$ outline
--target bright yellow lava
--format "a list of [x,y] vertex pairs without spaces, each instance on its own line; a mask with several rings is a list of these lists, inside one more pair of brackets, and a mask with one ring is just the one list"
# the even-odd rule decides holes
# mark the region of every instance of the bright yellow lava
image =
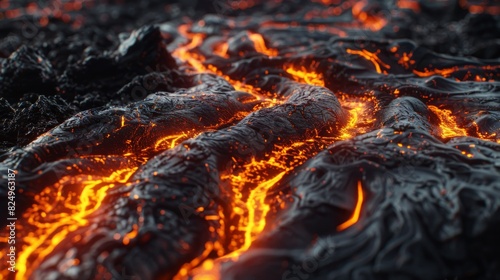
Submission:
[[[36,268],[44,259],[47,255],[51,253],[58,244],[63,241],[66,236],[77,229],[88,224],[87,216],[93,213],[101,206],[102,202],[106,195],[107,191],[119,183],[125,183],[137,168],[127,168],[113,172],[109,177],[103,177],[87,175],[72,177],[67,176],[62,178],[58,183],[45,189],[39,194],[35,196],[35,203],[23,214],[24,224],[28,226],[32,226],[36,229],[27,233],[22,237],[24,246],[18,257],[16,265],[17,271],[15,279],[20,280],[27,279],[29,276],[28,270],[31,268]],[[81,185],[81,193],[77,194],[70,191],[76,185]],[[75,199],[76,197],[77,201],[71,201]],[[58,207],[65,208],[63,210]]]
[[463,136],[467,136],[467,133],[465,129],[461,128],[457,125],[456,120],[451,111],[446,109],[441,109],[432,105],[427,106],[432,112],[436,114],[439,119],[440,137],[443,138],[449,138]]
[[164,150],[169,148],[172,149],[176,146],[177,143],[188,138],[189,136],[188,134],[183,132],[184,133],[174,135],[170,135],[162,138],[156,141],[154,149],[156,151]]
[[291,74],[294,78],[295,80],[299,82],[317,86],[325,86],[325,83],[322,75],[323,74],[310,71],[308,71],[303,67],[300,68],[291,66],[293,67],[288,67],[285,69],[287,73]]
[[268,191],[275,184],[286,174],[286,170],[282,172],[270,179],[259,184],[255,189],[251,190],[250,194],[246,203],[246,208],[248,212],[248,216],[246,225],[240,222],[240,228],[244,230],[244,242],[242,246],[228,255],[224,256],[224,258],[231,258],[239,256],[242,252],[246,251],[259,233],[261,233],[265,226],[266,222],[265,218],[270,209],[269,205],[265,203],[265,198]]

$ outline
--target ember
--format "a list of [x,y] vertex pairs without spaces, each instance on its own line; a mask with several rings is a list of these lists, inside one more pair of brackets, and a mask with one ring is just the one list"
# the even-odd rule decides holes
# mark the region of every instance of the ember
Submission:
[[173,279],[178,280],[261,279],[497,279],[500,272],[498,264],[500,207],[500,6],[494,1],[363,0],[177,1],[121,1],[63,0],[32,2],[23,0],[0,2],[0,115],[2,123],[0,138],[0,224],[0,259],[9,266],[0,271],[0,279]]

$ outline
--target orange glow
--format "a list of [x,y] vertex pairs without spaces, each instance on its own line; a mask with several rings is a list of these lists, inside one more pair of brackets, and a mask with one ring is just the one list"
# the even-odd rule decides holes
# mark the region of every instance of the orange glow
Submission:
[[[235,257],[248,249],[255,238],[265,227],[265,218],[271,207],[265,203],[266,192],[289,171],[291,167],[304,162],[309,157],[301,151],[294,160],[290,161],[288,151],[299,149],[305,149],[311,145],[316,145],[315,141],[295,143],[289,147],[283,147],[282,151],[276,152],[266,160],[257,161],[253,160],[244,166],[242,171],[231,174],[223,175],[221,179],[229,182],[234,193],[233,214],[238,219],[238,224],[230,229],[231,234],[231,241],[229,246],[232,253],[219,259],[225,259]],[[225,78],[237,90],[252,94],[258,100],[262,100],[265,107],[273,106],[282,103],[282,101],[260,95],[260,89],[244,83],[236,81],[225,75],[213,65],[203,65],[205,58],[197,53],[195,49],[200,45],[203,37],[187,33],[187,25],[179,31],[190,40],[185,46],[180,47],[173,52],[174,57],[192,66],[196,72],[210,72]],[[215,264],[212,259],[207,259],[208,255],[215,248],[213,243],[208,242],[203,253],[187,264],[183,265],[174,279],[185,279],[190,275],[196,274],[193,279],[203,280],[208,279],[218,279],[217,273],[213,268]],[[263,37],[259,34],[250,34],[249,36],[258,52],[271,56],[277,55],[277,51],[266,47]],[[159,140],[155,146],[155,150],[168,143],[172,149],[179,140],[191,136],[184,134],[169,136]],[[224,58],[227,54],[227,43],[214,46],[214,52]],[[206,221],[223,222],[222,213],[217,216],[205,216]],[[218,254],[224,251],[219,244]],[[278,175],[269,176],[273,170]],[[219,235],[225,234],[221,228]],[[248,196],[245,200],[244,196]]]
[[397,2],[397,6],[402,9],[410,9],[417,13],[420,12],[420,5],[418,1],[410,0],[398,0]]
[[349,119],[347,125],[343,128],[341,132],[340,139],[341,139],[345,140],[350,138],[353,136],[350,132],[351,129],[354,128],[357,123],[359,119],[359,114],[362,112],[363,108],[362,109],[363,104],[359,104],[358,106],[354,106],[353,110],[349,110]]
[[438,69],[429,70],[425,69],[424,71],[413,70],[413,73],[420,77],[429,77],[435,75],[439,75],[444,77],[448,77],[455,72],[459,70],[459,68],[457,67],[452,67],[454,68]]
[[[385,84],[379,88],[377,84],[362,83],[366,76],[360,75],[361,80],[356,82],[356,74],[367,68],[373,76],[380,76],[373,73],[386,74],[392,66],[398,69],[405,68],[410,76],[429,77],[436,75],[447,77],[472,69],[495,70],[500,66],[479,66],[469,65],[438,69],[431,65],[421,71],[417,70],[411,53],[402,52],[414,48],[404,44],[388,45],[392,53],[372,49],[374,45],[360,41],[340,40],[328,34],[311,32],[327,32],[340,36],[347,36],[353,27],[356,36],[381,30],[388,23],[381,13],[371,14],[367,8],[368,0],[312,0],[325,5],[336,5],[307,12],[301,20],[293,17],[294,22],[287,22],[278,15],[274,23],[268,15],[263,19],[270,20],[257,26],[254,21],[232,17],[225,18],[223,22],[198,21],[198,27],[206,26],[202,34],[190,31],[191,24],[183,24],[178,29],[180,36],[170,29],[177,21],[165,23],[163,41],[180,66],[172,71],[172,77],[182,76],[181,82],[172,84],[176,95],[178,86],[190,93],[184,80],[205,81],[184,74],[210,73],[224,79],[236,90],[251,94],[254,98],[241,97],[246,106],[234,106],[248,111],[236,113],[228,122],[203,129],[208,130],[232,125],[253,111],[282,104],[284,98],[266,90],[280,88],[282,80],[322,87],[329,86],[330,90],[322,88],[323,93],[334,91],[347,117],[345,125],[343,115],[338,122],[343,127],[330,127],[328,131],[338,130],[336,134],[325,137],[307,136],[292,143],[274,145],[271,150],[259,151],[259,157],[236,159],[221,172],[219,186],[229,207],[212,212],[211,205],[196,208],[196,214],[207,226],[202,234],[211,235],[203,246],[199,246],[198,256],[182,265],[173,279],[216,280],[221,278],[219,271],[222,262],[235,260],[250,249],[260,235],[273,227],[265,218],[278,211],[270,206],[285,209],[289,204],[278,195],[274,196],[276,188],[283,178],[318,152],[336,141],[348,140],[373,130],[378,97],[383,103],[402,94],[399,89],[394,89],[394,96],[388,96],[387,91],[399,86],[407,96],[410,92],[400,80],[399,71],[393,71],[398,77],[395,85]],[[56,183],[47,187],[34,197],[34,203],[23,214],[23,222],[18,228],[19,252],[16,265],[16,280],[28,279],[61,242],[69,242],[68,235],[77,233],[93,224],[89,217],[102,207],[109,190],[127,183],[138,167],[129,167],[110,172],[104,176],[87,175],[65,176]],[[76,0],[61,4],[61,9],[44,11],[34,2],[23,8],[4,11],[6,18],[18,17],[27,12],[43,27],[61,20],[67,23],[72,17],[64,12],[82,10],[82,0]],[[181,142],[196,136],[199,131],[185,129],[173,135],[157,134],[162,124],[152,123],[154,130],[140,128],[151,145],[142,150],[147,156],[176,147]],[[466,130],[460,127],[452,111],[431,105],[427,107],[439,118],[439,137],[444,138],[467,136]],[[359,222],[365,197],[362,181],[357,181],[356,205],[349,219],[337,226],[337,231],[343,231]],[[282,34],[301,34],[297,40],[280,40],[281,33],[275,32],[277,40],[269,41],[262,34],[271,34],[264,28],[294,28],[299,32]],[[134,224],[129,232],[112,236],[117,243],[132,246],[139,233],[139,225]],[[229,52],[228,39],[237,38],[245,29],[260,30],[261,34],[249,32],[240,53],[233,53],[233,44]],[[338,71],[337,64],[350,67],[349,60],[363,65],[343,74],[351,76],[345,81],[332,81],[333,77],[345,77],[336,72],[330,76],[326,70]],[[129,115],[114,118],[114,125],[127,128],[138,123]],[[397,7],[420,11],[418,0],[396,0]],[[228,5],[235,9],[247,9],[261,1],[230,1]],[[465,77],[481,83],[496,74],[478,74],[470,70]],[[134,137],[126,141],[129,148],[122,156],[128,160],[136,156]],[[349,94],[338,92],[340,88],[353,88],[357,84],[364,90],[374,89],[378,94],[356,90]],[[499,142],[496,134],[481,134],[478,126],[475,122],[478,138]],[[58,265],[58,269],[62,271],[79,264],[81,260],[74,259]],[[466,4],[471,12],[483,12],[491,7]],[[105,166],[109,163],[106,156],[86,156],[91,158]],[[345,49],[344,57],[337,56],[339,47],[346,44],[360,49]],[[232,110],[226,110],[224,106],[216,106],[223,120]],[[74,19],[72,26],[82,26],[84,17]],[[474,158],[474,151],[462,151],[463,157]],[[187,250],[191,243],[180,240],[178,245]],[[86,168],[84,164],[75,164],[65,169]],[[319,19],[342,14],[335,21]],[[0,242],[5,244],[8,240],[4,233],[0,233]],[[0,271],[0,278],[7,279],[8,270]],[[403,154],[407,145],[397,144]],[[224,81],[219,80],[221,87],[230,88]],[[278,200],[276,204],[268,204],[269,198]],[[292,104],[286,104],[294,107],[294,114],[302,113]],[[283,64],[290,61],[306,65]],[[244,94],[238,93],[230,98],[239,98]],[[211,161],[204,166],[209,170],[212,165]],[[7,2],[1,2],[0,7],[9,6]],[[426,102],[438,97],[434,96],[425,99]],[[365,36],[370,40],[380,36]],[[200,117],[198,124],[207,122]],[[0,252],[1,260],[7,252]],[[223,165],[217,160],[217,168]],[[188,15],[181,20],[189,21]],[[250,55],[244,57],[249,48]],[[240,81],[233,77],[243,77]],[[150,160],[144,156],[143,161]]]
[[449,138],[463,136],[467,136],[466,130],[458,126],[452,112],[446,109],[440,109],[437,107],[429,104],[428,108],[435,114],[436,114],[439,119],[440,137],[443,138]]
[[398,61],[398,64],[402,65],[406,69],[407,69],[412,65],[416,62],[415,61],[411,59],[412,55],[412,53],[407,54],[405,51],[402,56]]
[[[285,175],[290,170],[303,163],[311,156],[331,143],[332,139],[324,137],[319,137],[298,142],[285,146],[277,146],[275,150],[268,159],[256,161],[255,159],[245,165],[240,172],[234,172],[223,176],[222,179],[230,183],[234,194],[233,211],[235,216],[240,216],[238,225],[235,227],[231,236],[232,241],[229,247],[239,252],[225,257],[233,257],[239,255],[239,253],[248,249],[254,239],[265,227],[265,217],[269,210],[269,206],[265,204],[264,200],[269,189]],[[246,190],[250,190],[249,194],[245,195]],[[243,235],[237,233],[243,231]],[[248,196],[247,200],[244,196]]]
[[[354,137],[359,134],[366,133],[372,126],[375,121],[373,114],[373,110],[369,110],[369,106],[371,102],[372,107],[376,107],[374,103],[374,98],[370,96],[360,97],[353,98],[346,94],[341,94],[339,101],[344,109],[348,112],[349,116],[348,123],[340,129],[340,135],[335,139],[342,140],[346,140]],[[298,68],[291,66],[285,69],[287,73],[291,74],[297,82],[318,86],[325,86],[324,79],[322,74],[307,70],[303,67]]]
[[[496,70],[500,68],[500,66],[491,66],[489,65],[485,66],[463,65],[465,66],[457,67],[458,66],[448,68],[438,69],[432,69],[430,70],[426,68],[422,71],[414,70],[413,71],[414,74],[420,77],[429,77],[435,75],[437,75],[445,77],[449,77],[453,74],[459,71],[465,71],[469,69],[474,70],[472,69],[492,70]],[[487,81],[487,78],[476,75],[475,78],[476,81]],[[470,73],[468,72],[463,79],[464,81]]]
[[39,16],[38,24],[43,27],[47,26],[49,22],[49,18],[53,18],[61,20],[66,23],[68,23],[73,20],[74,22],[78,21],[75,19],[82,16],[74,16],[73,12],[81,9],[83,5],[82,0],[64,1],[48,1],[47,5],[40,5],[40,6],[36,3],[29,3],[22,7],[17,8],[8,10],[10,4],[8,0],[2,0],[0,3],[0,9],[3,9],[5,11],[0,11],[0,18],[6,17],[7,18],[13,18],[20,17],[26,15],[32,15],[36,17]]
[[200,46],[204,38],[203,34],[190,34],[186,32],[188,25],[183,25],[179,27],[179,32],[184,35],[190,40],[188,44],[180,47],[175,50],[172,55],[185,62],[192,66],[196,71],[201,73],[206,72],[206,68],[203,64],[204,58],[200,55],[190,52],[194,49]]
[[[204,34],[193,34],[188,32],[189,25],[183,25],[179,27],[179,33],[183,34],[189,40],[189,43],[176,49],[172,54],[173,56],[186,63],[192,66],[197,73],[211,72],[226,79],[236,90],[246,92],[254,96],[258,100],[265,100],[269,107],[277,104],[276,100],[267,98],[260,93],[260,89],[254,87],[248,84],[233,80],[229,76],[225,75],[213,65],[204,66],[205,58],[201,55],[194,51],[194,49],[200,46],[204,38]],[[269,49],[265,46],[263,37],[259,34],[252,34],[248,37],[254,42],[255,47],[258,52],[272,56],[277,54],[275,50]],[[214,50],[219,56],[227,56],[227,43],[224,43]]]
[[[191,276],[195,279],[220,279],[219,268],[222,262],[238,259],[241,254],[248,250],[255,239],[264,229],[266,225],[266,217],[270,210],[270,206],[265,201],[268,191],[288,172],[305,161],[317,152],[329,145],[333,139],[325,137],[318,137],[284,146],[276,146],[269,158],[262,160],[253,159],[237,171],[230,172],[220,177],[223,181],[229,183],[233,193],[232,207],[233,211],[229,219],[238,221],[236,225],[229,225],[229,248],[232,252],[214,260],[206,259],[202,264],[195,267],[191,265],[182,270],[176,275],[175,280],[186,279]],[[196,258],[198,262],[206,257],[200,256]]]
[[489,1],[482,1],[474,3],[469,3],[469,1],[467,0],[460,0],[459,3],[462,8],[468,9],[470,13],[487,13],[493,15],[500,15],[500,6],[493,4],[494,5],[489,5],[485,4]]
[[386,24],[387,20],[380,16],[366,13],[363,9],[367,4],[367,1],[358,1],[352,8],[352,13],[354,17],[362,23],[364,27],[368,28],[373,31],[378,31],[383,28]]
[[[266,101],[267,106],[273,106],[277,104],[277,100],[267,98],[261,94],[260,89],[233,79],[223,73],[213,65],[204,66],[205,57],[194,51],[198,47],[200,46],[204,38],[204,34],[193,34],[188,32],[189,25],[181,25],[178,30],[184,36],[188,39],[189,43],[174,50],[172,55],[183,62],[188,64],[193,67],[196,73],[202,73],[206,72],[215,74],[222,77],[228,81],[236,90],[245,92],[250,94],[256,98],[256,100],[262,100]],[[259,44],[261,38],[263,45],[263,38],[258,34],[254,34],[252,35],[258,35],[253,37]],[[219,51],[219,55],[224,56],[228,50],[222,47]],[[261,49],[263,51],[267,50]],[[257,37],[260,36],[260,39]]]
[[233,10],[244,10],[252,7],[259,3],[258,1],[252,0],[241,1],[239,0],[230,0],[226,2]]
[[264,228],[266,223],[265,218],[271,207],[264,201],[268,190],[285,175],[286,171],[282,171],[282,172],[270,179],[259,184],[256,188],[252,190],[246,203],[246,209],[248,212],[248,217],[246,223],[240,220],[239,228],[244,230],[244,243],[239,249],[224,257],[225,258],[232,258],[237,256],[248,249],[257,236]]
[[221,278],[219,271],[219,263],[211,259],[206,259],[202,264],[202,265],[198,267],[193,270],[193,280],[217,280]]
[[[204,264],[208,261],[209,262],[213,261],[209,259],[205,260],[214,249],[217,249],[222,250],[222,245],[218,242],[214,243],[210,242],[206,242],[208,243],[205,243],[205,248],[202,254],[199,256],[195,258],[190,262],[183,265],[179,271],[173,278],[173,280],[176,280],[187,279],[189,272],[195,268],[200,265],[200,263],[204,260],[206,261],[204,261],[201,267],[205,269],[210,267],[210,264]],[[208,278],[198,278],[203,280]]]
[[353,54],[361,56],[372,63],[374,66],[377,73],[382,73],[381,66],[382,65],[385,69],[390,69],[390,66],[386,64],[378,58],[377,53],[373,53],[366,50],[358,50],[346,49],[346,53]]
[[[114,187],[118,183],[125,183],[137,168],[125,168],[127,169],[117,170],[107,177],[84,175],[73,177],[66,176],[53,186],[48,187],[39,194],[35,196],[35,203],[23,215],[26,228],[34,227],[35,231],[27,232],[22,238],[23,248],[18,257],[16,266],[18,270],[15,280],[27,279],[30,273],[29,269],[38,267],[47,255],[51,253],[58,244],[63,241],[66,236],[77,229],[88,224],[87,216],[96,211],[101,205],[105,197],[108,190]],[[69,191],[74,188],[74,184],[81,185],[81,193],[79,194]]]
[[344,109],[346,109],[349,115],[348,121],[346,125],[340,129],[340,134],[338,138],[340,140],[345,140],[350,139],[360,134],[366,133],[372,126],[375,121],[373,114],[373,110],[370,110],[370,102],[373,106],[374,99],[372,97],[356,98],[349,97],[346,95],[342,95],[340,101]]
[[227,42],[223,42],[221,43],[216,45],[214,49],[214,54],[225,58],[229,58],[229,57],[227,53],[228,49],[229,46]]
[[350,219],[338,226],[337,228],[338,232],[346,229],[358,222],[360,215],[364,197],[361,181],[358,181],[357,188],[357,194],[358,192],[357,200],[354,212]]
[[473,122],[473,125],[476,131],[477,135],[478,138],[482,138],[481,139],[495,142],[500,143],[500,137],[499,139],[495,139],[497,138],[497,134],[495,133],[490,133],[492,134],[484,133],[486,132],[481,133],[477,123],[475,122]]
[[268,48],[266,47],[264,39],[261,34],[255,33],[254,33],[249,35],[250,40],[254,43],[254,46],[257,52],[264,54],[268,56],[272,57],[277,55],[277,50]]
[[296,81],[312,85],[321,86],[325,86],[323,75],[320,73],[311,72],[306,70],[304,67],[298,68],[292,66],[285,69],[287,73],[291,74]]
[[339,4],[340,1],[338,0],[312,0],[312,2],[315,2],[320,3],[324,5],[328,5]]
[[[285,173],[295,166],[307,160],[307,142],[297,142],[290,146],[282,147],[282,151],[276,151],[266,160],[257,161],[254,159],[250,162],[246,164],[240,172],[236,172],[223,176],[222,179],[230,183],[234,195],[233,202],[233,216],[239,217],[237,226],[232,230],[230,248],[234,252],[224,258],[229,258],[236,257],[249,248],[256,235],[264,229],[265,223],[265,217],[270,208],[264,202],[267,192],[273,185],[283,177]],[[289,159],[293,154],[294,161],[290,162]],[[245,191],[250,191],[250,193],[245,195]],[[277,174],[270,176],[271,172]]]
[[175,135],[170,135],[162,138],[157,141],[156,142],[154,148],[155,151],[159,151],[167,149],[173,149],[179,141],[180,142],[188,138],[189,136],[188,134],[183,132],[183,133]]
[[[340,37],[346,37],[347,33],[341,29],[330,25],[317,23],[312,23],[312,22],[307,24],[307,29],[312,32],[315,31],[328,32],[328,33],[336,35]],[[264,29],[280,29],[282,30],[284,29],[303,28],[294,22],[288,23],[284,23],[268,21],[262,23],[261,26]]]
[[468,8],[471,13],[486,13],[497,16],[500,15],[500,7],[496,6],[488,6],[474,5],[470,5]]

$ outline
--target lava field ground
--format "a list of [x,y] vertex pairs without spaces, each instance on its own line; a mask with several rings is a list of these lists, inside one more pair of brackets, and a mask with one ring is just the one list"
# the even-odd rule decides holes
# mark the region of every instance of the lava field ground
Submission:
[[500,47],[500,4],[493,0],[320,0],[180,1],[85,0],[1,1],[0,6],[0,260],[0,279],[35,280],[82,279],[264,280],[421,279],[500,279]]

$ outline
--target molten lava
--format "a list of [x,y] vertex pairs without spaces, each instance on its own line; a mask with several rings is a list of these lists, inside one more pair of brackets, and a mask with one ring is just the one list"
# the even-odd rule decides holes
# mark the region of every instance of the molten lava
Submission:
[[[0,46],[0,104],[2,123],[0,171],[16,170],[16,274],[0,270],[1,279],[121,279],[137,277],[144,279],[298,279],[405,278],[432,279],[465,278],[490,279],[499,273],[496,257],[500,200],[498,159],[500,155],[500,63],[498,50],[498,8],[488,2],[458,1],[447,3],[411,0],[230,1],[183,3],[158,1],[121,3],[85,1],[48,1],[44,4],[5,1],[0,4],[0,18],[5,24],[5,39]],[[10,233],[0,231],[0,259],[8,258]],[[0,200],[7,202],[15,199],[6,190],[8,178],[1,175]],[[12,39],[16,32],[25,31],[34,22],[36,29],[28,39]]]
[[[70,233],[74,231],[78,228],[87,224],[87,217],[96,211],[101,205],[105,197],[107,192],[118,184],[126,182],[137,168],[128,168],[115,171],[108,177],[95,178],[94,176],[64,177],[58,182],[52,186],[43,190],[40,194],[35,197],[35,202],[32,208],[27,209],[22,217],[27,220],[22,230],[32,230],[23,238],[24,248],[17,261],[18,271],[16,275],[16,279],[26,279],[29,274],[29,267],[38,266],[45,257],[52,252],[59,243]],[[78,264],[78,259],[74,259],[67,267]],[[86,236],[74,236],[74,241],[84,238]]]
[[357,187],[357,200],[355,208],[351,218],[350,218],[346,221],[337,227],[338,230],[344,230],[356,223],[359,219],[363,202],[363,191],[362,187],[361,182],[358,182]]

